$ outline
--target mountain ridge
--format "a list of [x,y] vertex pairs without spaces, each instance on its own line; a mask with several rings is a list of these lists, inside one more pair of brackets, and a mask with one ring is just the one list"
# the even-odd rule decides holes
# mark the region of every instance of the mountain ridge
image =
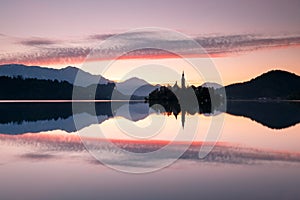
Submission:
[[4,76],[13,78],[14,77],[21,76],[25,79],[52,80],[51,81],[57,80],[61,82],[65,81],[71,84],[78,86],[85,87],[96,84],[101,84],[105,85],[109,83],[115,83],[117,89],[119,89],[122,94],[127,95],[143,96],[147,96],[149,92],[157,87],[140,78],[134,77],[118,83],[110,80],[100,75],[94,75],[90,73],[73,66],[68,66],[64,68],[58,69],[51,68],[38,66],[30,66],[19,64],[8,64],[4,65],[0,65],[0,77]]
[[[35,78],[41,80],[51,80],[66,81],[72,84],[85,87],[99,82],[99,84],[106,84],[111,81],[105,78],[100,75],[93,75],[78,68],[72,66],[68,66],[64,68],[58,69],[36,66],[30,66],[19,64],[9,64],[5,65],[0,65],[0,76],[6,76],[10,77],[21,76],[24,78]],[[76,76],[79,72],[81,78],[76,80]]]
[[294,73],[282,70],[271,70],[251,79],[251,80],[239,83],[236,83],[225,86],[226,94],[228,99],[263,99],[261,100],[268,99],[292,99],[296,98],[296,99],[300,98],[300,76]]
[[160,86],[158,85],[154,85],[150,84],[146,81],[142,79],[136,77],[132,77],[124,81],[116,83],[116,89],[122,93],[126,95],[146,96],[151,92]]

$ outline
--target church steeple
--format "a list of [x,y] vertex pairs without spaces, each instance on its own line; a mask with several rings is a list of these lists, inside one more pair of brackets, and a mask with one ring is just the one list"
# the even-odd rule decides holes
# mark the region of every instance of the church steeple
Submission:
[[185,83],[184,70],[182,73],[181,83],[181,87],[183,90],[186,86],[185,87]]

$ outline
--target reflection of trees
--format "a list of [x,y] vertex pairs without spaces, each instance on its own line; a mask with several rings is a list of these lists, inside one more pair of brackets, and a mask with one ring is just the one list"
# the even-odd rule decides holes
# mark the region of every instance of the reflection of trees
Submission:
[[[66,119],[74,114],[83,113],[87,113],[91,115],[106,115],[112,117],[114,112],[111,108],[111,102],[95,103],[72,103],[74,104],[68,102],[64,103],[39,103],[33,102],[35,103],[0,103],[0,111],[6,115],[0,115],[0,124],[11,123],[22,123],[25,121],[29,122],[43,120],[53,120]],[[76,106],[76,111],[72,110],[72,106]],[[113,106],[117,108],[118,104]]]
[[173,115],[177,118],[177,114],[181,113],[182,126],[184,127],[185,121],[185,117],[186,113],[193,115],[197,113],[201,114],[206,113],[204,114],[209,114],[213,113],[219,109],[224,102],[223,97],[212,88],[200,87],[202,86],[196,87],[194,86],[185,88],[187,87],[179,88],[176,83],[174,87],[167,87],[163,86],[155,90],[149,94],[149,97],[145,99],[149,104],[149,106],[153,108],[156,112],[162,113],[166,113],[168,115]]
[[[69,120],[64,120],[75,114],[85,113],[89,115],[98,117],[98,123],[103,123],[103,115],[107,119],[120,116],[133,121],[137,121],[145,118],[155,110],[158,113],[177,116],[181,114],[182,126],[184,126],[186,114],[208,113],[216,111],[221,111],[218,106],[210,106],[206,103],[200,104],[199,107],[193,107],[191,102],[182,100],[182,104],[178,99],[175,101],[148,100],[148,105],[140,102],[122,102],[80,103],[0,103],[0,110],[3,115],[0,115],[0,125],[5,124],[12,127],[18,124],[20,125],[24,123],[24,127],[19,127],[10,134],[17,134],[29,132],[38,132],[35,130],[44,131],[53,130],[53,121],[57,122],[57,129],[69,131],[75,131],[75,125]],[[300,104],[288,102],[258,102],[252,101],[248,102],[242,101],[228,101],[226,112],[232,115],[241,116],[251,119],[270,128],[278,129],[285,128],[298,124],[300,121]],[[36,127],[26,126],[27,122],[38,122]],[[128,113],[119,112],[124,108],[129,108]],[[2,126],[1,134],[5,133],[5,126]],[[86,126],[96,122],[93,120],[85,125]],[[43,128],[38,130],[38,128],[41,123]],[[71,108],[74,106],[77,107],[75,111]],[[150,105],[151,109],[147,106]]]

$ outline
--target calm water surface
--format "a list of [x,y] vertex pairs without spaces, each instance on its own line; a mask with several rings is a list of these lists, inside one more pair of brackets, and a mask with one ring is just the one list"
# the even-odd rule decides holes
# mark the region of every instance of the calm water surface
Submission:
[[[155,198],[188,199],[210,198],[215,199],[231,199],[235,198],[252,199],[300,199],[300,194],[298,190],[300,183],[300,146],[299,103],[229,103],[227,113],[217,112],[210,114],[185,114],[179,113],[176,117],[171,113],[160,113],[154,108],[149,109],[148,104],[140,103],[129,104],[122,102],[112,105],[108,102],[97,103],[96,109],[89,110],[90,105],[84,104],[73,113],[71,103],[1,103],[0,108],[1,113],[5,113],[0,116],[0,141],[1,145],[0,174],[1,183],[0,192],[1,199],[103,199],[129,199],[136,198],[151,199]],[[164,145],[166,141],[173,140],[175,135],[178,142],[189,142],[189,134],[194,131],[196,121],[197,125],[195,141],[191,147],[183,154],[181,158],[169,167],[150,173],[135,175],[114,170],[100,163],[87,151],[81,139],[86,138],[97,143],[106,138],[117,140],[121,147],[131,151],[154,150]],[[217,135],[218,142],[210,154],[204,159],[198,159],[198,151],[210,128],[213,120],[224,116],[223,130]],[[118,163],[110,152],[105,150],[118,165],[127,163]],[[148,142],[138,143],[142,138]],[[147,163],[139,167],[147,167]],[[80,120],[79,124],[73,121]],[[105,135],[99,134],[100,130]],[[180,144],[176,148],[181,148]]]

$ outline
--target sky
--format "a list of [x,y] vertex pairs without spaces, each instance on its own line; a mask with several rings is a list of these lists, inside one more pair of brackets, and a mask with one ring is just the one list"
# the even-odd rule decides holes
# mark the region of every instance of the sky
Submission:
[[[106,40],[123,34],[122,40],[114,40],[109,48],[101,48],[101,58],[95,61],[100,65],[109,62],[129,49],[139,47],[141,43],[145,46],[156,47],[162,44],[172,52],[178,52],[185,57],[201,60],[209,58],[211,62],[209,67],[215,67],[219,74],[224,85],[236,82],[245,81],[273,69],[280,69],[289,71],[300,75],[300,1],[294,0],[281,1],[277,0],[241,0],[215,1],[187,0],[183,1],[175,0],[150,1],[140,0],[111,1],[107,0],[96,1],[60,0],[44,1],[26,0],[22,1],[10,0],[0,0],[0,64],[17,63],[57,68],[61,68],[71,65],[80,67],[92,73],[99,73],[99,71],[86,67],[89,54]],[[107,78],[114,80],[120,80],[136,75],[134,70],[128,76],[128,71],[132,70],[133,62],[144,66],[153,63],[162,65],[170,62],[168,67],[180,74],[184,70],[188,80],[192,84],[201,84],[199,78],[194,71],[183,65],[179,65],[171,54],[155,50],[149,51],[140,50],[124,57],[114,68],[103,73]],[[148,31],[147,27],[154,27],[163,31],[175,32],[185,36],[178,38],[176,34],[171,37],[166,37],[158,31],[154,33]],[[190,40],[197,42],[205,51],[201,53],[190,50],[192,46],[187,45]],[[144,78],[151,82],[173,82],[176,78],[172,76],[168,80],[163,78],[155,80],[150,79],[147,72]],[[158,78],[162,74],[154,66]]]

